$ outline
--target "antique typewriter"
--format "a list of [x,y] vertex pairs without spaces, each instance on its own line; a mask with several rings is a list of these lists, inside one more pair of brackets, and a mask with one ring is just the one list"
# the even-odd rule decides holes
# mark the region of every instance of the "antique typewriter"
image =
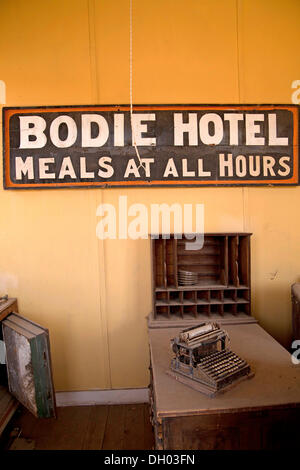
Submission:
[[182,330],[179,335],[171,340],[171,346],[175,357],[172,358],[170,368],[167,372],[179,381],[210,396],[214,396],[218,393],[223,392],[239,382],[254,375],[248,363],[228,348],[229,338],[227,332],[221,329],[218,323],[210,322],[206,322],[194,327]]

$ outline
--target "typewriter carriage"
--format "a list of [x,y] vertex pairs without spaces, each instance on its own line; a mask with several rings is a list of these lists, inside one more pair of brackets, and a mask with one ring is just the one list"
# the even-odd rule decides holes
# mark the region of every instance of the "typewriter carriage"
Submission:
[[178,380],[211,396],[226,389],[239,381],[253,376],[249,364],[234,353],[229,348],[230,339],[226,331],[220,328],[219,323],[201,323],[196,327],[188,328],[181,331],[178,337],[173,338],[171,341],[172,352],[176,355],[171,359],[170,370],[171,375]]

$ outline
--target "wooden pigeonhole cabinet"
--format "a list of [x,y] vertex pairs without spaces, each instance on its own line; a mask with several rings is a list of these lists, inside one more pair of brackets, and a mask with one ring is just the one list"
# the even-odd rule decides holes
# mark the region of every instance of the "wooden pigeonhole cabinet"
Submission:
[[[153,292],[153,311],[148,319],[148,329],[150,352],[150,400],[151,418],[155,435],[156,449],[287,449],[296,448],[298,444],[297,428],[300,417],[300,368],[292,363],[290,354],[258,324],[251,312],[250,233],[245,233],[205,234],[203,248],[196,251],[186,250],[185,239],[164,239],[160,237],[152,240]],[[239,384],[224,393],[212,398],[181,383],[167,374],[172,356],[170,340],[176,336],[182,328],[198,324],[204,321],[216,321],[229,333],[231,349],[249,363],[254,373],[254,377]],[[191,285],[180,285],[178,274],[179,269],[198,272]]]
[[[250,269],[250,233],[229,233],[227,234],[205,234],[203,248],[194,250],[189,249],[191,241],[184,238],[180,239],[173,236],[169,239],[160,238],[151,240],[152,245],[153,287],[153,310],[149,321],[169,325],[173,323],[191,323],[207,320],[212,317],[233,320],[237,318],[249,321],[251,312]],[[194,283],[189,285],[180,285],[180,272],[195,273]]]

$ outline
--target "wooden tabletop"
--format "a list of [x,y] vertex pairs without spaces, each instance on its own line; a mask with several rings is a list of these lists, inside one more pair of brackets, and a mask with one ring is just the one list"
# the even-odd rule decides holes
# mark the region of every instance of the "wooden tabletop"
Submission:
[[253,378],[243,381],[231,389],[215,397],[211,398],[180,383],[173,378],[166,374],[173,354],[170,345],[170,339],[178,336],[179,328],[148,329],[153,374],[153,380],[157,415],[161,417],[182,416],[217,412],[240,411],[273,407],[300,406],[300,365],[294,365],[291,360],[291,355],[258,324],[240,324],[223,326],[230,336],[230,349],[248,362],[255,374]]

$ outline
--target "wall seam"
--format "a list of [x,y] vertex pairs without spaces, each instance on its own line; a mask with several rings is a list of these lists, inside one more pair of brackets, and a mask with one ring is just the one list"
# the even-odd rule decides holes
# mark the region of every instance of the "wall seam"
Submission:
[[[241,105],[241,67],[240,52],[241,54],[240,47],[240,36],[239,32],[240,26],[240,0],[236,0],[236,39],[237,61],[237,75],[238,97],[238,101]],[[242,187],[242,193],[243,215],[243,230],[244,232],[249,230],[248,223],[248,216],[247,218],[248,208],[249,188],[245,187]]]
[[[104,240],[100,240],[96,239],[97,253],[98,277],[99,314],[102,336],[104,340],[104,353],[105,375],[106,385],[110,388],[112,388],[111,370],[110,363],[110,353],[108,327],[106,294],[106,265]],[[95,12],[95,0],[87,0],[89,36],[90,71],[91,87],[91,93],[94,104],[99,104],[99,86],[97,62],[96,37]],[[93,205],[95,217],[98,204],[98,195],[100,195],[100,204],[103,204],[104,199],[102,189],[97,190],[91,189],[94,193],[94,203]],[[102,261],[100,264],[100,258],[102,252]]]
[[240,12],[239,7],[239,0],[236,0],[236,39],[237,59],[237,77],[238,95],[238,99],[239,105],[241,102],[241,98],[240,79],[240,49],[239,44],[240,40],[239,29],[239,16]]

